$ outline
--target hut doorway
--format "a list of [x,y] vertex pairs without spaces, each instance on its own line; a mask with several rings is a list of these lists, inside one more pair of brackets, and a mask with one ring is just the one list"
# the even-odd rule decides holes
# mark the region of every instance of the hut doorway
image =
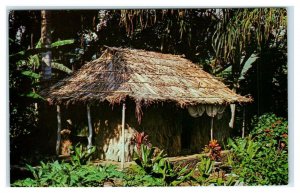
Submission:
[[183,113],[182,125],[181,142],[181,154],[183,155],[190,154],[191,152],[191,143],[192,125],[192,121],[193,121],[191,116],[186,112]]

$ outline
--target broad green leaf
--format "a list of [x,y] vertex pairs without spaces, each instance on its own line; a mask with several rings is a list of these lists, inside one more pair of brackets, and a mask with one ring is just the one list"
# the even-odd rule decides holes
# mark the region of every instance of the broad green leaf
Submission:
[[67,40],[60,40],[55,42],[51,44],[51,47],[57,47],[65,45],[72,44],[74,43],[74,39],[71,39]]
[[40,66],[40,62],[39,58],[37,54],[34,55],[29,57],[29,64],[33,66],[39,67]]
[[66,74],[71,74],[73,71],[64,65],[60,63],[54,62],[51,63],[52,68],[54,68],[62,71],[68,73]]
[[252,66],[255,61],[260,57],[256,56],[258,55],[252,54],[252,56],[248,59],[243,67],[242,71],[241,72],[241,76],[240,74],[239,80],[241,80],[245,79],[244,74],[245,76],[248,71]]
[[32,71],[24,71],[20,73],[31,78],[38,79],[40,78],[40,75]]
[[35,47],[36,48],[41,48],[41,37]]
[[25,96],[31,98],[36,99],[40,98],[38,99],[45,99],[38,94],[34,92],[30,92],[26,94],[21,94],[21,96]]
[[25,51],[23,51],[25,50],[21,51],[15,54],[10,55],[10,56],[17,55],[21,55],[21,56],[25,55]]

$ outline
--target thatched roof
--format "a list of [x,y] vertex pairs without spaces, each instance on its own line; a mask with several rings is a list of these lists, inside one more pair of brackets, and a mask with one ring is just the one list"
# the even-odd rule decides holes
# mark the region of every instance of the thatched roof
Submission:
[[115,48],[108,48],[101,57],[86,64],[72,75],[60,81],[49,88],[42,91],[41,95],[53,103],[56,104],[64,103],[65,104],[81,102],[101,102],[106,100],[111,103],[119,103],[127,97],[131,98],[138,103],[147,104],[157,102],[171,101],[183,106],[202,104],[217,104],[221,105],[226,104],[251,102],[251,99],[239,95],[226,87],[226,85],[188,60],[177,55],[165,54],[142,50]]

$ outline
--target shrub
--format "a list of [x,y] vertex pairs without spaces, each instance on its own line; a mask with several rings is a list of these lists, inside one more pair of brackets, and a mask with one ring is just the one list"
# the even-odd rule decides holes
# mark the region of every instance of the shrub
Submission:
[[[233,171],[239,175],[239,179],[249,185],[284,185],[288,183],[288,162],[287,139],[286,137],[287,133],[287,122],[281,118],[279,118],[272,114],[266,114],[259,118],[257,123],[251,133],[253,137],[250,135],[244,139],[240,138],[237,138],[233,140],[229,139],[228,144],[229,148],[233,151],[235,163],[233,166]],[[280,145],[283,143],[287,145]]]
[[218,141],[213,139],[213,140],[210,141],[208,145],[205,146],[204,151],[204,152],[209,154],[209,158],[212,160],[217,161],[221,161],[221,147],[218,143]]
[[197,168],[198,169],[194,171],[194,175],[193,175],[198,184],[202,186],[208,186],[212,185],[223,186],[231,186],[235,185],[239,182],[234,175],[229,175],[225,176],[225,172],[219,168],[215,166],[215,161],[205,156],[201,156]]
[[78,165],[79,166],[83,165],[88,164],[92,155],[94,154],[96,149],[95,146],[90,147],[90,149],[86,150],[84,150],[83,146],[81,144],[77,144],[73,149],[72,145],[70,148],[71,152],[71,161],[74,166]]
[[137,165],[133,165],[133,164],[128,168],[127,168],[123,171],[125,172],[124,181],[124,186],[146,186],[150,187],[155,186],[164,186],[164,183],[162,179],[153,177],[153,176],[146,173],[144,169]]
[[209,176],[210,176],[213,171],[214,163],[216,161],[213,161],[209,158],[207,158],[203,157],[200,161],[198,165],[198,169],[197,167],[199,174],[197,178],[196,177],[197,182],[201,185],[205,185],[208,181]]
[[140,169],[149,177],[154,178],[159,181],[160,185],[162,181],[164,186],[176,186],[183,182],[184,182],[189,180],[192,173],[192,171],[188,170],[188,165],[182,168],[180,167],[174,167],[174,164],[170,163],[165,157],[167,155],[164,155],[162,150],[157,156],[154,156],[155,147],[150,147],[150,148],[142,144],[141,147],[141,155],[140,157],[137,153],[135,160],[134,160]]
[[79,167],[64,162],[60,163],[57,161],[45,164],[41,162],[41,167],[35,168],[28,166],[28,167],[33,174],[34,179],[28,178],[24,180],[19,180],[12,184],[12,186],[21,187],[96,187],[103,186],[104,182],[105,182],[113,178],[123,178],[123,174],[121,172],[117,171],[114,165],[103,166],[83,165]]
[[116,170],[116,166],[112,165],[104,166],[100,166],[88,165],[90,156],[94,153],[94,148],[89,152],[83,150],[82,146],[76,146],[72,156],[71,157],[71,162],[67,163],[63,161],[61,162],[56,161],[47,163],[46,164],[42,162],[40,167],[33,168],[33,167],[27,164],[27,168],[32,172],[34,179],[28,178],[24,180],[19,180],[12,184],[12,186],[21,187],[82,187],[92,187],[103,186],[105,182],[110,180],[114,178],[118,178],[123,179],[124,177],[123,173]]
[[149,140],[148,139],[149,136],[144,132],[136,132],[133,137],[132,141],[131,142],[136,145],[138,152],[140,149],[142,144],[149,146],[151,145]]
[[[273,146],[278,148],[279,149],[283,149],[287,150],[288,148],[288,122],[284,119],[273,114],[270,113],[262,115],[262,116],[258,118],[256,117],[252,120],[254,128],[251,132],[251,134],[255,139],[256,141],[260,141],[261,142],[265,145],[269,147]],[[257,123],[254,122],[257,121]]]

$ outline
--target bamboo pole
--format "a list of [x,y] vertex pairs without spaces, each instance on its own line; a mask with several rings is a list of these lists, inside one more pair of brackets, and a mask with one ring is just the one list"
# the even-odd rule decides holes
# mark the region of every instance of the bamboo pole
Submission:
[[57,130],[57,134],[56,149],[56,154],[59,155],[60,151],[61,135],[61,114],[60,107],[61,106],[57,105],[57,121],[58,125]]
[[229,127],[232,128],[234,128],[234,123],[235,115],[236,105],[234,104],[230,104],[231,114],[231,119],[229,123]]
[[213,139],[213,118],[215,117],[211,117],[211,125],[210,136],[212,142]]
[[91,122],[90,107],[88,103],[87,105],[87,110],[88,126],[89,131],[88,134],[88,144],[87,149],[88,147],[88,152],[90,152],[90,148],[92,147],[92,126]]
[[121,154],[121,168],[124,169],[125,155],[125,111],[126,107],[124,102],[123,104],[122,113],[122,142],[121,149],[122,147]]

